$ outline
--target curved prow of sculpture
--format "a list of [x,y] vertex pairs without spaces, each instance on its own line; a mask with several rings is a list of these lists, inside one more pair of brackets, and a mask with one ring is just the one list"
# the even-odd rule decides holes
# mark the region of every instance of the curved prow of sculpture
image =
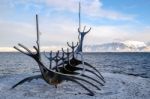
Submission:
[[79,40],[79,44],[76,50],[77,54],[78,52],[82,52],[83,41],[86,34],[90,32],[91,28],[89,30],[85,31],[86,27],[85,25],[83,31],[80,31],[80,28],[78,28],[78,32],[79,34],[78,38]]

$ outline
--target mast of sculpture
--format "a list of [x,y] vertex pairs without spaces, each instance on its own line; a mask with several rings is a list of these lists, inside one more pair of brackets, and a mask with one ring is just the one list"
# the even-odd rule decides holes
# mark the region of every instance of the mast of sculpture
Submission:
[[39,32],[39,28],[38,19],[38,15],[36,13],[36,26],[37,38],[37,42],[36,40],[38,50],[38,54],[39,60],[41,60],[40,51],[40,45]]
[[81,5],[79,1],[79,31],[81,27],[81,14],[80,16],[81,9]]

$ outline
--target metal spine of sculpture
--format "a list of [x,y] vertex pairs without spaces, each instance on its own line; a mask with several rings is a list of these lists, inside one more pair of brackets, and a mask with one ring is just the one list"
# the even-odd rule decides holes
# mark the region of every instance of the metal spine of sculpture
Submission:
[[[55,57],[52,52],[52,50],[49,54],[49,56],[48,57],[45,53],[45,57],[49,60],[49,68],[46,67],[41,60],[40,46],[39,41],[39,32],[38,19],[38,15],[36,15],[36,19],[37,37],[37,42],[36,40],[37,45],[32,47],[34,48],[36,52],[33,52],[23,45],[22,44],[18,44],[20,47],[27,51],[28,52],[26,52],[15,46],[14,48],[24,54],[34,59],[38,64],[41,74],[25,78],[13,86],[12,85],[12,89],[19,85],[24,83],[24,82],[33,80],[34,79],[41,79],[45,80],[48,84],[57,86],[59,84],[64,81],[70,81],[74,82],[78,84],[83,88],[89,92],[88,95],[94,96],[94,91],[88,88],[86,85],[89,85],[94,87],[99,90],[100,90],[100,86],[103,86],[105,82],[104,78],[98,70],[93,66],[83,60],[82,48],[83,44],[84,37],[91,29],[91,28],[87,31],[85,33],[85,26],[82,32],[80,30],[80,16],[79,19],[79,26],[78,30],[79,34],[79,42],[75,45],[74,45],[73,41],[71,45],[67,42],[68,47],[66,52],[62,47],[62,51],[61,52],[57,51]],[[92,74],[92,76],[90,75],[85,74],[86,72]],[[81,56],[81,59],[80,59],[76,56]],[[72,50],[70,51],[69,52],[69,47]],[[79,10],[80,8],[80,3],[79,5]],[[79,17],[80,15],[80,10],[79,12]],[[79,71],[81,72],[78,72]]]

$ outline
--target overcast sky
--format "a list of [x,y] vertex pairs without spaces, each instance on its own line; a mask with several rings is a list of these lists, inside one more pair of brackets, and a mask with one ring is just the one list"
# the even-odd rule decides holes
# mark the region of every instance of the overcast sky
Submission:
[[88,45],[99,44],[107,42],[117,41],[132,40],[142,41],[146,42],[150,41],[150,4],[150,0],[0,0],[0,51],[5,50],[12,47],[18,43],[22,43],[30,47],[35,44],[36,37],[35,16],[37,13],[39,16],[39,26],[41,34],[40,38],[41,40],[41,46],[45,47],[52,46],[55,48],[55,46],[65,46],[67,41],[72,42],[72,41],[76,42],[78,34],[77,30],[78,26],[78,2],[81,1],[81,14],[82,30],[84,25],[86,25],[87,29],[91,27],[92,29],[90,33],[86,36],[84,44]]

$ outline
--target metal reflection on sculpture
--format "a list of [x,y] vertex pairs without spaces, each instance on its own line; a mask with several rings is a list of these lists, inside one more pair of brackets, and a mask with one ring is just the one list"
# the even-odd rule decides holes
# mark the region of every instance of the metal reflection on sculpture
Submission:
[[[83,44],[84,37],[89,31],[90,33],[91,28],[87,31],[85,31],[86,26],[81,33],[80,26],[80,10],[79,12],[79,29],[78,27],[79,37],[78,35],[79,40],[75,45],[73,41],[71,44],[67,42],[68,47],[66,51],[64,51],[63,47],[61,51],[57,51],[55,55],[54,56],[52,50],[47,57],[46,53],[45,52],[45,56],[49,61],[49,67],[48,69],[41,60],[41,56],[39,40],[39,34],[38,19],[38,15],[36,15],[36,19],[37,35],[37,42],[36,40],[37,45],[32,47],[34,48],[36,52],[33,52],[23,45],[22,44],[18,44],[20,47],[27,51],[28,52],[26,52],[15,46],[14,48],[24,54],[34,59],[38,64],[41,74],[25,78],[13,86],[12,85],[12,89],[19,85],[24,83],[25,82],[30,81],[34,79],[41,79],[45,80],[48,84],[56,86],[64,81],[71,81],[76,83],[89,92],[88,95],[94,96],[94,91],[89,88],[88,85],[92,86],[94,89],[94,87],[99,90],[100,90],[100,86],[103,86],[105,82],[104,78],[98,70],[93,66],[86,62],[85,61],[83,58],[82,48]],[[91,73],[93,75],[87,75],[87,73]],[[80,9],[80,5],[79,8]],[[80,55],[80,59],[79,57]]]

